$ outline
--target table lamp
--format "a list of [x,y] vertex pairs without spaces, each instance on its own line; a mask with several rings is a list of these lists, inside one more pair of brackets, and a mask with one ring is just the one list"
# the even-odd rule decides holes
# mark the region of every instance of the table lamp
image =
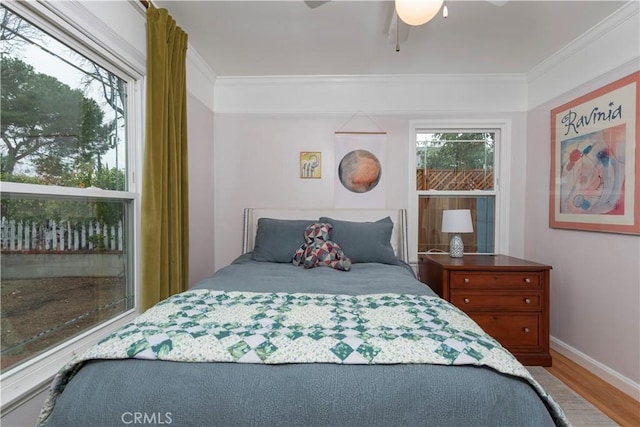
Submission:
[[459,209],[457,210],[443,210],[442,227],[442,232],[449,233],[454,233],[451,239],[449,251],[450,257],[457,258],[463,257],[464,249],[464,244],[460,235],[460,233],[468,233],[473,232],[473,228],[470,209]]

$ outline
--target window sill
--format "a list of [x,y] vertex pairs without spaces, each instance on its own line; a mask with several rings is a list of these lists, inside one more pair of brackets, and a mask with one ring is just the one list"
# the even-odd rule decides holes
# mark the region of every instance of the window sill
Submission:
[[77,354],[81,353],[106,335],[132,320],[138,313],[132,310],[112,320],[94,328],[22,364],[0,376],[0,381],[2,385],[1,396],[2,406],[0,411],[4,414],[10,412],[30,397],[46,388],[58,371]]

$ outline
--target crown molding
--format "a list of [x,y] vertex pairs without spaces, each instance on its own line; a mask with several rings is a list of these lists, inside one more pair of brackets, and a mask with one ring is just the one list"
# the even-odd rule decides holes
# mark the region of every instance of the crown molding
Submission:
[[311,76],[217,78],[215,86],[214,111],[218,113],[245,113],[249,114],[283,112],[289,113],[332,112],[364,110],[370,112],[383,112],[397,114],[410,114],[418,111],[436,113],[449,111],[466,112],[526,111],[527,99],[527,83],[524,75],[486,75],[455,75],[437,76]]
[[506,73],[502,74],[436,74],[414,75],[291,75],[269,76],[216,76],[216,86],[225,86],[230,87],[239,86],[318,85],[330,84],[335,85],[399,84],[432,84],[443,83],[492,81],[519,82],[526,83],[527,74],[513,73]]
[[213,86],[217,79],[217,77],[215,73],[212,69],[197,51],[189,44],[187,51],[187,59],[206,79]]
[[545,60],[533,68],[527,75],[527,82],[531,83],[559,65],[568,58],[579,52],[587,47],[594,41],[613,31],[628,20],[632,19],[638,15],[640,8],[640,3],[636,0],[630,0],[630,1],[599,23],[581,35],[573,41]]

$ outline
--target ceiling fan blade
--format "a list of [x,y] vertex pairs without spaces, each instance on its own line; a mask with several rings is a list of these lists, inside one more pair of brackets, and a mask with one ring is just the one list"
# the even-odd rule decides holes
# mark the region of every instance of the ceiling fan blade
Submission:
[[304,0],[305,4],[310,8],[316,8],[324,4],[329,2],[331,0],[323,0],[325,1],[319,0]]

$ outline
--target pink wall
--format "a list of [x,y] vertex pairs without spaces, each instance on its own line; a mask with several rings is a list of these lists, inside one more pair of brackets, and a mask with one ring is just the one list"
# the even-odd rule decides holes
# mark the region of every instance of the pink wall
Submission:
[[[335,132],[349,119],[349,115],[229,114],[216,114],[214,167],[216,171],[216,270],[227,265],[241,253],[243,208],[248,207],[271,208],[333,207],[334,177],[335,162],[333,149]],[[386,177],[386,208],[406,207],[408,197],[407,188],[407,142],[409,127],[407,120],[382,120],[379,124],[388,134],[387,156],[385,170],[390,171]],[[299,155],[300,151],[322,151],[322,179],[299,179]],[[357,130],[378,130],[374,124],[368,123],[369,128],[361,128]],[[353,130],[350,124],[348,130]]]
[[[216,113],[214,166],[215,172],[215,217],[216,225],[215,258],[216,270],[227,265],[241,253],[243,207],[273,208],[302,208],[306,206],[317,208],[334,208],[334,188],[336,172],[334,131],[338,130],[361,131],[387,131],[387,145],[384,169],[386,187],[385,208],[408,208],[410,193],[409,149],[411,120],[443,119],[443,114],[380,114],[356,123],[350,120],[351,114],[342,113],[308,114],[224,114]],[[510,174],[511,195],[508,199],[510,227],[507,253],[516,256],[524,256],[524,233],[525,123],[525,113],[499,113],[499,117],[510,119],[512,124]],[[299,179],[298,164],[300,151],[322,151],[322,179]],[[472,118],[484,118],[497,116],[488,114],[475,114]],[[457,114],[457,118],[470,116],[467,114]],[[416,257],[413,250],[409,255]]]
[[213,112],[190,93],[187,106],[189,115],[188,128],[189,150],[189,180],[190,210],[189,214],[190,228],[189,263],[190,285],[214,273],[214,201],[213,180],[214,176],[213,165]]
[[527,165],[525,243],[525,255],[553,266],[551,274],[551,334],[558,350],[567,349],[575,355],[582,353],[594,367],[616,367],[608,373],[615,377],[618,373],[636,383],[640,382],[640,236],[555,229],[549,228],[550,110],[631,72],[627,69],[610,72],[587,84],[570,90],[561,96],[530,111],[527,122]]

